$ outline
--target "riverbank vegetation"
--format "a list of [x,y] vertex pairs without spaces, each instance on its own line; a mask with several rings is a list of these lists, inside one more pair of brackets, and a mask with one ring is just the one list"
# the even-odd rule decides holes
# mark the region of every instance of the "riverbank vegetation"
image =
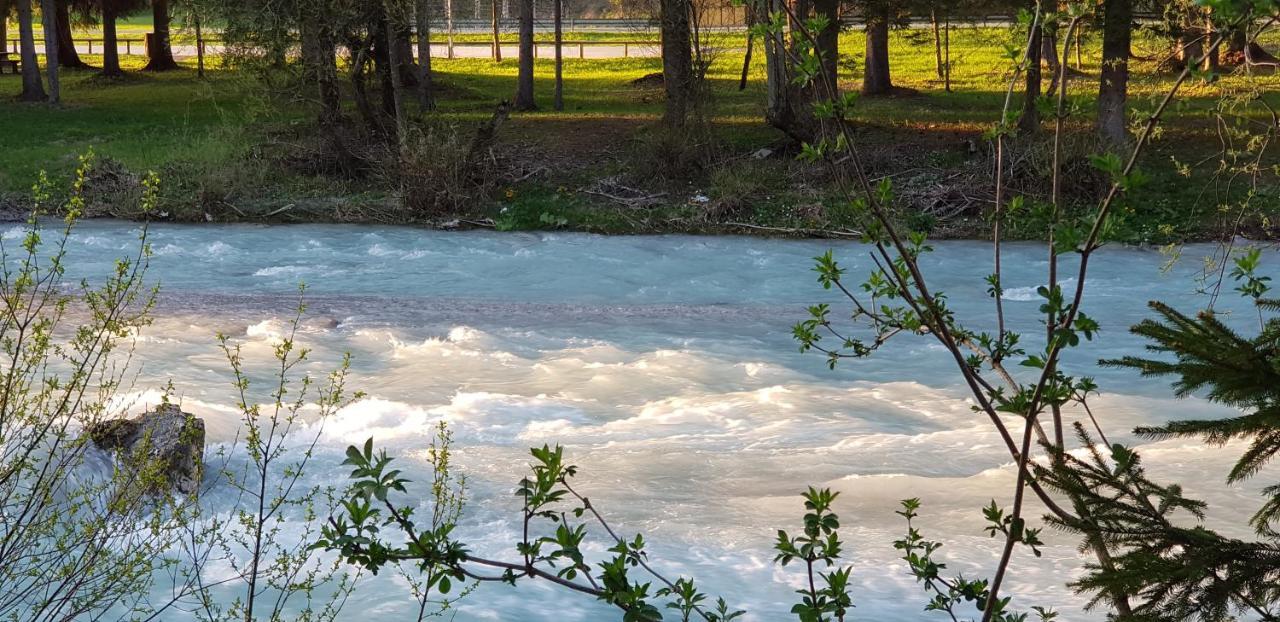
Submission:
[[[252,2],[235,16],[193,3],[174,14],[173,47],[192,47],[191,11],[209,10],[230,34],[200,61],[186,52],[172,72],[145,71],[147,57],[121,56],[122,76],[107,79],[98,69],[64,68],[59,74],[61,106],[1,103],[0,187],[7,205],[24,205],[27,181],[41,168],[67,175],[77,154],[92,146],[113,172],[93,213],[133,217],[117,193],[135,191],[144,171],[155,170],[169,181],[158,213],[182,221],[262,220],[412,223],[432,226],[586,230],[607,233],[700,232],[854,235],[833,180],[822,168],[796,159],[806,134],[779,121],[761,36],[751,35],[753,55],[742,83],[747,32],[698,31],[687,53],[700,64],[697,112],[681,130],[662,123],[668,104],[661,57],[577,59],[573,45],[565,49],[562,110],[555,105],[555,62],[545,44],[531,67],[534,111],[499,110],[497,103],[512,99],[520,73],[518,54],[503,58],[431,58],[431,107],[422,108],[409,37],[402,38],[402,95],[382,72],[390,62],[361,18],[349,16],[342,46],[335,43],[332,112],[321,112],[302,57],[281,64],[264,56],[283,34],[253,31]],[[944,238],[982,236],[992,213],[995,151],[988,129],[1003,107],[1009,54],[1026,25],[983,25],[964,16],[994,13],[999,6],[942,4],[914,17],[956,14],[937,31],[899,14],[886,37],[892,87],[863,96],[847,117],[867,149],[869,175],[892,179],[899,189],[895,210],[899,222]],[[1280,80],[1264,58],[1223,51],[1212,74],[1196,75],[1164,122],[1142,165],[1153,181],[1138,195],[1122,239],[1134,242],[1162,242],[1233,235],[1273,236],[1279,203],[1275,158],[1265,147],[1242,140],[1249,127],[1269,125]],[[1071,94],[1065,123],[1066,196],[1086,205],[1103,186],[1088,158],[1111,148],[1098,133],[1098,85],[1103,66],[1103,15],[1096,11],[1080,24],[1065,59],[1080,87]],[[1134,22],[1121,133],[1172,84],[1191,35],[1175,27],[1190,18],[1176,14]],[[1005,144],[1004,181],[1036,201],[1047,177],[1050,115],[1042,115]],[[844,93],[866,91],[867,42],[862,29],[840,32],[831,73]],[[1033,90],[1016,94],[1030,112],[1050,105],[1052,65],[1046,62]],[[636,52],[656,54],[658,31],[566,34],[566,40],[651,39]],[[1034,209],[1011,217],[1006,235],[1037,238]],[[1225,208],[1252,193],[1257,210],[1242,218]],[[1271,28],[1258,28],[1255,47],[1263,51],[1280,43]],[[1250,185],[1235,183],[1247,161],[1266,171]],[[368,55],[357,95],[351,75],[362,45]],[[405,140],[390,138],[398,101]],[[1,75],[0,89],[21,90],[20,76]],[[75,61],[100,68],[103,57],[78,53]],[[473,32],[454,35],[459,44],[492,36]],[[438,49],[446,35],[438,23],[432,37]],[[127,29],[149,28],[136,19]]]

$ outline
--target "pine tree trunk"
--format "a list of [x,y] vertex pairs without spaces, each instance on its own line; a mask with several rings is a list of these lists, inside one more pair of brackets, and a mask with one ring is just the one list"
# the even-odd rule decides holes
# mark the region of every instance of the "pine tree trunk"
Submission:
[[166,71],[179,68],[172,55],[170,32],[169,0],[152,0],[153,22],[153,31],[150,45],[147,50],[149,58],[148,63],[143,69],[149,71]]
[[533,0],[519,0],[519,64],[517,88],[513,107],[517,111],[531,111],[537,109],[534,93],[534,29]]
[[115,9],[111,4],[112,0],[106,0],[102,12],[103,50],[103,75],[110,77],[123,77],[123,72],[119,64],[118,45],[116,29],[116,14]]
[[554,52],[555,66],[554,109],[558,111],[564,111],[563,90],[563,0],[552,0],[554,5],[554,27],[555,47]]
[[[827,23],[824,29],[817,34],[817,43],[825,78],[834,88],[838,83],[839,39],[840,29],[840,0],[814,0],[814,12],[819,16],[827,17]],[[824,87],[819,85],[819,92],[825,94]]]
[[[56,0],[55,12],[57,20],[58,46],[58,60],[61,68],[89,68],[88,64],[81,59],[75,47],[69,11],[68,0]],[[5,13],[1,9],[0,14]],[[0,3],[1,8],[4,3]]]
[[430,0],[415,0],[415,18],[418,37],[417,41],[418,61],[418,73],[417,96],[420,107],[424,110],[434,110],[436,106],[432,70],[432,54],[430,41],[431,29]]
[[41,7],[45,37],[44,44],[45,48],[48,85],[48,102],[55,105],[60,102],[59,52],[57,20],[56,15],[55,0],[42,0]]
[[888,43],[890,22],[890,8],[886,5],[873,7],[866,16],[866,54],[862,93],[866,95],[880,95],[890,93],[893,89],[890,68]]
[[692,43],[689,16],[689,0],[660,0],[662,45],[663,77],[666,99],[666,105],[663,120],[668,127],[679,127],[684,125],[688,118],[692,102],[693,71],[692,60]]
[[43,85],[43,81],[38,64],[33,29],[31,0],[17,0],[17,8],[20,37],[22,76],[23,87],[20,97],[21,101],[44,101],[47,97]]
[[1098,102],[1098,128],[1102,136],[1114,145],[1124,144],[1128,139],[1126,114],[1127,100],[1128,66],[1131,44],[1131,29],[1133,17],[1131,0],[1106,0],[1104,7],[1103,57]]

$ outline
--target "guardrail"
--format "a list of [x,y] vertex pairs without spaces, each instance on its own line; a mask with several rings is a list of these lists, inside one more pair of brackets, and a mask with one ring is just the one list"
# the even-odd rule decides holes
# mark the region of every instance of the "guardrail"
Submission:
[[[571,49],[577,46],[578,58],[586,58],[586,48],[591,47],[623,47],[623,58],[631,56],[632,49],[638,47],[661,47],[661,39],[645,40],[564,40],[562,46]],[[451,44],[446,41],[433,37],[432,47],[477,48],[492,48],[492,41],[456,41]],[[145,39],[117,38],[117,50],[123,48],[125,55],[134,55],[134,44],[138,44],[140,53],[145,53]],[[102,38],[76,38],[72,39],[73,44],[86,46],[89,54],[95,53],[94,44],[98,45],[97,52],[101,53],[106,41]],[[20,39],[8,39],[4,48],[11,54],[19,54]],[[541,54],[540,49],[554,46],[554,41],[536,41],[534,48],[535,59]],[[218,46],[223,42],[219,39],[206,39],[204,43],[206,48]],[[194,47],[195,42],[178,41],[171,45],[175,47]],[[503,41],[499,44],[504,47],[518,46],[518,41]],[[35,41],[38,50],[43,48],[44,40],[38,37]]]
[[[133,45],[137,43],[145,53],[145,38],[133,38],[117,37],[117,49],[123,46],[127,55],[133,55]],[[86,44],[90,54],[94,54],[94,44],[97,43],[100,51],[105,48],[105,41],[102,37],[94,38],[75,37],[72,44]],[[5,43],[5,49],[12,54],[19,54],[20,39],[10,38]],[[43,48],[44,38],[35,38],[37,49]],[[210,42],[206,40],[206,45]]]

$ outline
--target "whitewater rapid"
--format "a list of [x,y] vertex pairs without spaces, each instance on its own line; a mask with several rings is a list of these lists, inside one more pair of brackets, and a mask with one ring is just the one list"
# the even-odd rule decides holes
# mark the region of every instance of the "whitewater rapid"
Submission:
[[[807,485],[835,487],[854,581],[855,620],[924,620],[924,594],[906,573],[891,542],[905,530],[895,512],[899,498],[922,497],[926,537],[943,540],[950,570],[972,576],[988,574],[999,552],[983,532],[980,508],[993,498],[1005,505],[1012,469],[990,423],[972,411],[945,352],[928,339],[903,338],[882,354],[828,371],[821,356],[800,354],[789,332],[808,304],[837,300],[815,280],[811,259],[831,247],[855,276],[871,266],[864,248],[854,243],[675,236],[610,238],[575,234],[442,233],[390,227],[155,225],[150,233],[155,253],[148,277],[163,287],[155,322],[139,338],[133,408],[157,402],[159,387],[172,380],[185,410],[205,418],[214,445],[234,440],[237,426],[229,369],[215,342],[219,332],[244,345],[244,358],[264,371],[305,280],[308,306],[299,341],[314,350],[308,368],[319,374],[352,353],[351,387],[368,395],[325,423],[309,482],[342,483],[342,450],[371,437],[400,459],[412,479],[424,480],[424,456],[434,422],[445,420],[454,430],[458,465],[469,478],[468,505],[459,533],[486,557],[512,557],[520,505],[511,494],[527,463],[528,446],[561,443],[580,470],[579,487],[622,533],[645,533],[653,563],[670,575],[694,575],[705,590],[751,612],[747,620],[786,620],[800,573],[772,565],[771,543],[778,528],[796,529],[803,510],[798,494]],[[1140,345],[1125,329],[1147,315],[1146,301],[1159,298],[1191,310],[1204,301],[1196,292],[1205,246],[1184,249],[1185,260],[1168,266],[1169,257],[1153,250],[1106,249],[1096,258],[1085,310],[1104,325],[1099,339],[1067,358],[1072,369],[1097,378],[1103,392],[1094,405],[1113,441],[1141,444],[1153,474],[1176,477],[1213,504],[1212,525],[1234,533],[1257,506],[1256,486],[1226,487],[1225,470],[1239,447],[1207,448],[1191,440],[1148,443],[1126,433],[1136,425],[1227,413],[1196,398],[1173,400],[1164,382],[1095,366],[1095,360],[1135,352]],[[588,598],[534,581],[514,587],[486,585],[458,605],[457,620],[614,620],[617,614]],[[1101,620],[1064,586],[1082,565],[1074,540],[1050,532],[1044,557],[1019,556],[1007,587],[1016,607],[1053,606],[1068,620]],[[992,306],[982,279],[989,271],[989,246],[974,242],[942,242],[925,263],[934,290],[947,291],[952,308],[982,329]],[[1006,309],[1016,330],[1039,335],[1035,287],[1042,281],[1046,258],[1039,244],[1011,244],[1006,251]],[[135,224],[99,220],[81,225],[68,253],[74,277],[99,278],[137,241]],[[363,578],[343,618],[406,619],[415,605],[399,578]],[[215,490],[203,500],[215,509],[232,497]],[[1258,480],[1275,480],[1273,467]]]

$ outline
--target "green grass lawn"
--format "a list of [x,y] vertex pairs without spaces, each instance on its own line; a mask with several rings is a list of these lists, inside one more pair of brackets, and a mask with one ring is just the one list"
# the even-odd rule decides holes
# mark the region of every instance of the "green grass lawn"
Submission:
[[[0,191],[26,190],[41,168],[64,174],[72,168],[76,155],[90,148],[135,170],[172,168],[176,163],[201,168],[245,157],[273,129],[308,119],[311,110],[298,99],[281,98],[293,89],[272,90],[244,73],[219,68],[217,58],[210,58],[208,79],[197,79],[188,59],[182,71],[158,75],[134,72],[124,81],[104,81],[92,72],[64,72],[63,104],[59,109],[0,100]],[[890,158],[904,146],[938,151],[937,161],[945,163],[962,140],[975,140],[998,119],[1011,68],[1002,50],[1015,36],[1005,29],[966,27],[952,31],[952,91],[946,93],[935,73],[932,39],[926,31],[895,32],[891,48],[895,84],[915,94],[860,100],[856,113],[859,135],[873,154]],[[539,145],[571,157],[593,158],[603,146],[630,141],[662,115],[662,90],[631,83],[662,68],[659,58],[565,60],[566,111],[551,111],[553,62],[541,57],[536,64],[536,89],[542,110],[516,116],[503,132],[503,139]],[[1280,109],[1280,77],[1236,75],[1209,84],[1197,80],[1184,88],[1184,99],[1170,112],[1163,136],[1147,159],[1157,176],[1172,180],[1172,160],[1211,158],[1219,144],[1218,125],[1210,113],[1225,94],[1260,95]],[[742,61],[741,49],[720,52],[709,71],[717,131],[728,149],[752,150],[779,140],[780,134],[762,123],[765,96],[763,55],[758,48],[745,91],[737,90]],[[512,97],[518,62],[510,57],[499,64],[485,59],[435,60],[441,90],[440,117],[467,124],[489,117],[497,101]],[[1093,114],[1099,59],[1096,39],[1086,39],[1082,56],[1084,77],[1073,79],[1069,92],[1080,113],[1072,122],[1082,137]],[[1130,100],[1135,111],[1147,110],[1172,83],[1173,75],[1157,70],[1154,60],[1135,60]],[[320,179],[267,179],[264,192],[308,192],[321,195],[366,190]],[[857,90],[864,42],[860,31],[842,34],[841,87]],[[1174,180],[1160,187],[1164,203],[1179,204],[1187,188]],[[1160,43],[1144,36],[1134,45],[1137,56],[1156,57],[1163,51]],[[0,76],[0,99],[20,91],[18,76]],[[141,66],[143,58],[126,57],[133,70]],[[721,42],[725,48],[745,44],[741,39]]]

